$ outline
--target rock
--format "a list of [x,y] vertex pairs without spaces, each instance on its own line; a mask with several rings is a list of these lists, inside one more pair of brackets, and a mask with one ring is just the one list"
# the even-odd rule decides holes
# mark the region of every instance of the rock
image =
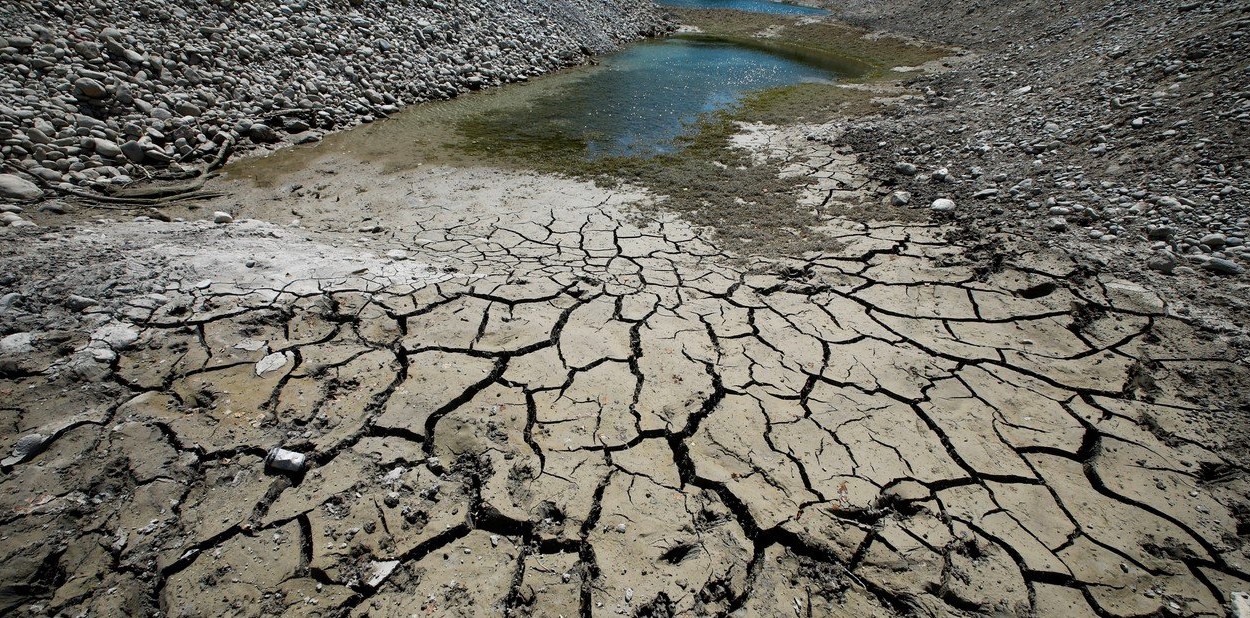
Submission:
[[1169,241],[1176,236],[1177,231],[1174,227],[1168,226],[1159,226],[1157,227],[1150,228],[1147,234],[1150,240]]
[[990,188],[973,193],[973,197],[978,199],[982,199],[998,195],[998,189]]
[[197,117],[201,115],[202,111],[199,106],[187,101],[181,101],[175,104],[175,111],[184,116],[188,116]]
[[104,85],[94,79],[84,77],[79,79],[74,82],[74,93],[89,99],[102,99],[108,96],[107,90]]
[[145,158],[145,151],[142,145],[137,140],[131,140],[123,143],[120,147],[121,153],[129,160],[134,163],[142,163]]
[[113,350],[125,350],[135,343],[140,338],[138,333],[131,325],[115,322],[96,329],[91,336],[93,341],[102,343]]
[[20,200],[34,200],[43,197],[44,193],[38,186],[31,182],[11,174],[0,174],[0,198]]
[[264,374],[279,370],[290,362],[291,356],[289,352],[276,352],[263,357],[256,365],[255,370],[256,376],[263,376]]
[[908,176],[914,176],[917,172],[917,168],[914,164],[906,162],[899,162],[895,164],[895,170],[899,173]]
[[279,141],[280,137],[274,129],[264,124],[255,124],[250,127],[248,131],[248,136],[253,142],[262,143],[271,143]]
[[1057,217],[1053,217],[1047,220],[1044,225],[1045,229],[1054,232],[1061,232],[1066,230],[1068,226],[1068,222],[1064,216],[1058,216]]
[[953,200],[946,198],[940,198],[933,201],[930,207],[930,210],[942,212],[953,211],[956,207],[955,203]]
[[33,352],[33,334],[29,332],[19,332],[0,338],[0,355],[8,356],[28,354]]
[[896,191],[891,195],[890,200],[891,205],[896,206],[904,206],[910,203],[912,196],[910,192],[906,191]]
[[393,249],[386,252],[386,257],[393,260],[398,261],[407,260],[409,256],[408,255],[407,251],[400,249]]
[[264,461],[266,468],[270,470],[293,473],[298,474],[304,471],[307,464],[306,456],[301,453],[280,448],[274,448],[268,452]]
[[229,213],[222,211],[217,211],[213,213],[212,218],[213,222],[217,224],[229,224],[234,221],[233,216]]
[[100,138],[94,139],[94,148],[96,153],[109,158],[114,158],[122,155],[122,150],[117,144],[109,140]]
[[1211,258],[1201,265],[1203,268],[1215,274],[1230,276],[1242,274],[1245,270],[1242,266],[1230,260],[1223,258]]
[[99,304],[95,299],[75,294],[76,295],[70,295],[66,300],[65,305],[69,308],[76,311],[81,311]]
[[1199,242],[1213,249],[1218,249],[1224,247],[1227,239],[1224,234],[1216,233],[1208,234],[1202,237]]
[[50,437],[37,433],[33,433],[24,436],[17,441],[12,448],[10,456],[0,460],[0,466],[9,467],[23,462],[33,457],[43,450]]
[[290,136],[291,142],[295,144],[304,144],[319,142],[323,137],[321,132],[314,130],[310,130],[302,133],[296,134]]
[[445,469],[440,458],[436,457],[429,457],[425,462],[428,469],[435,474],[442,474],[445,470]]
[[1169,251],[1167,252],[1159,252],[1152,256],[1147,262],[1147,267],[1152,270],[1166,274],[1172,275],[1179,262],[1176,255]]
[[1180,209],[1183,207],[1180,201],[1174,197],[1164,196],[1166,197],[1161,197],[1156,200],[1156,204],[1163,208],[1175,210]]
[[387,561],[374,561],[371,568],[372,573],[365,583],[368,588],[375,588],[384,582],[399,565],[400,560],[391,560]]

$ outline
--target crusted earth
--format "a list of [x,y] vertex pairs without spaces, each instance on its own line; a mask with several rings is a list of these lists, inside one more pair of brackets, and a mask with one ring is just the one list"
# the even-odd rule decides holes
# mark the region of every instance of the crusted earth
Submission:
[[[675,201],[636,187],[490,168],[366,163],[330,144],[234,166],[204,186],[222,197],[153,209],[57,200],[2,208],[25,223],[0,229],[0,614],[66,616],[1222,616],[1250,583],[1245,308],[1243,278],[1176,277],[1125,265],[1087,240],[1056,252],[1026,226],[997,225],[959,195],[955,210],[909,209],[898,188],[929,207],[930,159],[914,178],[897,168],[896,107],[876,118],[791,126],[743,124],[730,143],[798,184],[796,200],[829,239],[822,250],[782,259],[728,252],[725,237],[664,209]],[[925,99],[894,84],[871,84],[883,103],[905,106]],[[283,471],[265,459],[277,447],[304,456],[305,466]],[[761,220],[776,235],[800,232]]]
[[[391,175],[332,158],[271,189],[232,186],[239,223],[87,221],[50,229],[7,230],[4,360],[4,439],[17,447],[3,467],[3,608],[62,615],[848,615],[1221,615],[1232,592],[1247,589],[1244,463],[1225,444],[1246,378],[1235,349],[1174,313],[1155,292],[1004,237],[967,240],[943,225],[829,223],[843,249],[796,260],[731,261],[702,233],[672,217],[638,214],[650,197],[561,179],[489,170],[422,169]],[[262,458],[276,445],[308,455],[310,469],[294,476],[266,469]]]

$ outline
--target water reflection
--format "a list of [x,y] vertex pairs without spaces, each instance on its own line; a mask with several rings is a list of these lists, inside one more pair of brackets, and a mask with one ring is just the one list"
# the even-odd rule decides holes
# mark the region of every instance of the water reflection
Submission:
[[728,9],[766,13],[804,15],[823,15],[828,13],[826,10],[769,0],[657,0],[658,5],[686,8]]
[[502,109],[475,120],[476,133],[491,131],[510,140],[538,141],[571,140],[583,143],[587,157],[650,154],[672,151],[674,141],[700,114],[734,105],[749,91],[803,82],[832,80],[836,74],[828,67],[778,54],[713,40],[693,39],[667,39],[638,44],[620,53],[605,58],[599,68],[520,109]]

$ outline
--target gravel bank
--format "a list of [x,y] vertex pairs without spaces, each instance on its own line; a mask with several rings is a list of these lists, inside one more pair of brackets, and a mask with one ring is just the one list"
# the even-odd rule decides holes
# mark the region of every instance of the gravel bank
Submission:
[[950,5],[922,0],[895,2],[852,0],[832,6],[840,17],[871,28],[907,32],[929,39],[956,43],[976,51],[950,72],[918,78],[913,84],[924,95],[847,136],[894,190],[910,192],[910,206],[928,209],[943,198],[936,210],[980,229],[997,229],[1034,236],[1045,242],[1164,273],[1239,275],[1249,263],[1245,242],[1250,223],[1247,207],[1250,110],[1250,64],[1250,10],[1244,2],[1080,1],[1059,4],[1031,1]]
[[453,97],[463,92],[526,79],[577,63],[668,27],[649,3],[641,0],[473,1],[468,0],[383,2],[317,0],[244,2],[198,0],[171,5],[153,0],[135,2],[19,0],[0,6],[0,152],[19,177],[0,178],[0,197],[25,200],[37,195],[27,183],[125,184],[148,177],[155,171],[213,157],[219,145],[233,135],[243,147],[318,140],[325,131],[340,129],[387,115],[410,103]]

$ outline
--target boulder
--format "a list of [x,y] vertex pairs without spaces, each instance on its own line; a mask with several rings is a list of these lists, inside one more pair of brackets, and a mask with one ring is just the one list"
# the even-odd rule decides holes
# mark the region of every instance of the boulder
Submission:
[[34,200],[43,197],[43,192],[37,185],[27,180],[11,174],[0,174],[0,198],[23,200]]

